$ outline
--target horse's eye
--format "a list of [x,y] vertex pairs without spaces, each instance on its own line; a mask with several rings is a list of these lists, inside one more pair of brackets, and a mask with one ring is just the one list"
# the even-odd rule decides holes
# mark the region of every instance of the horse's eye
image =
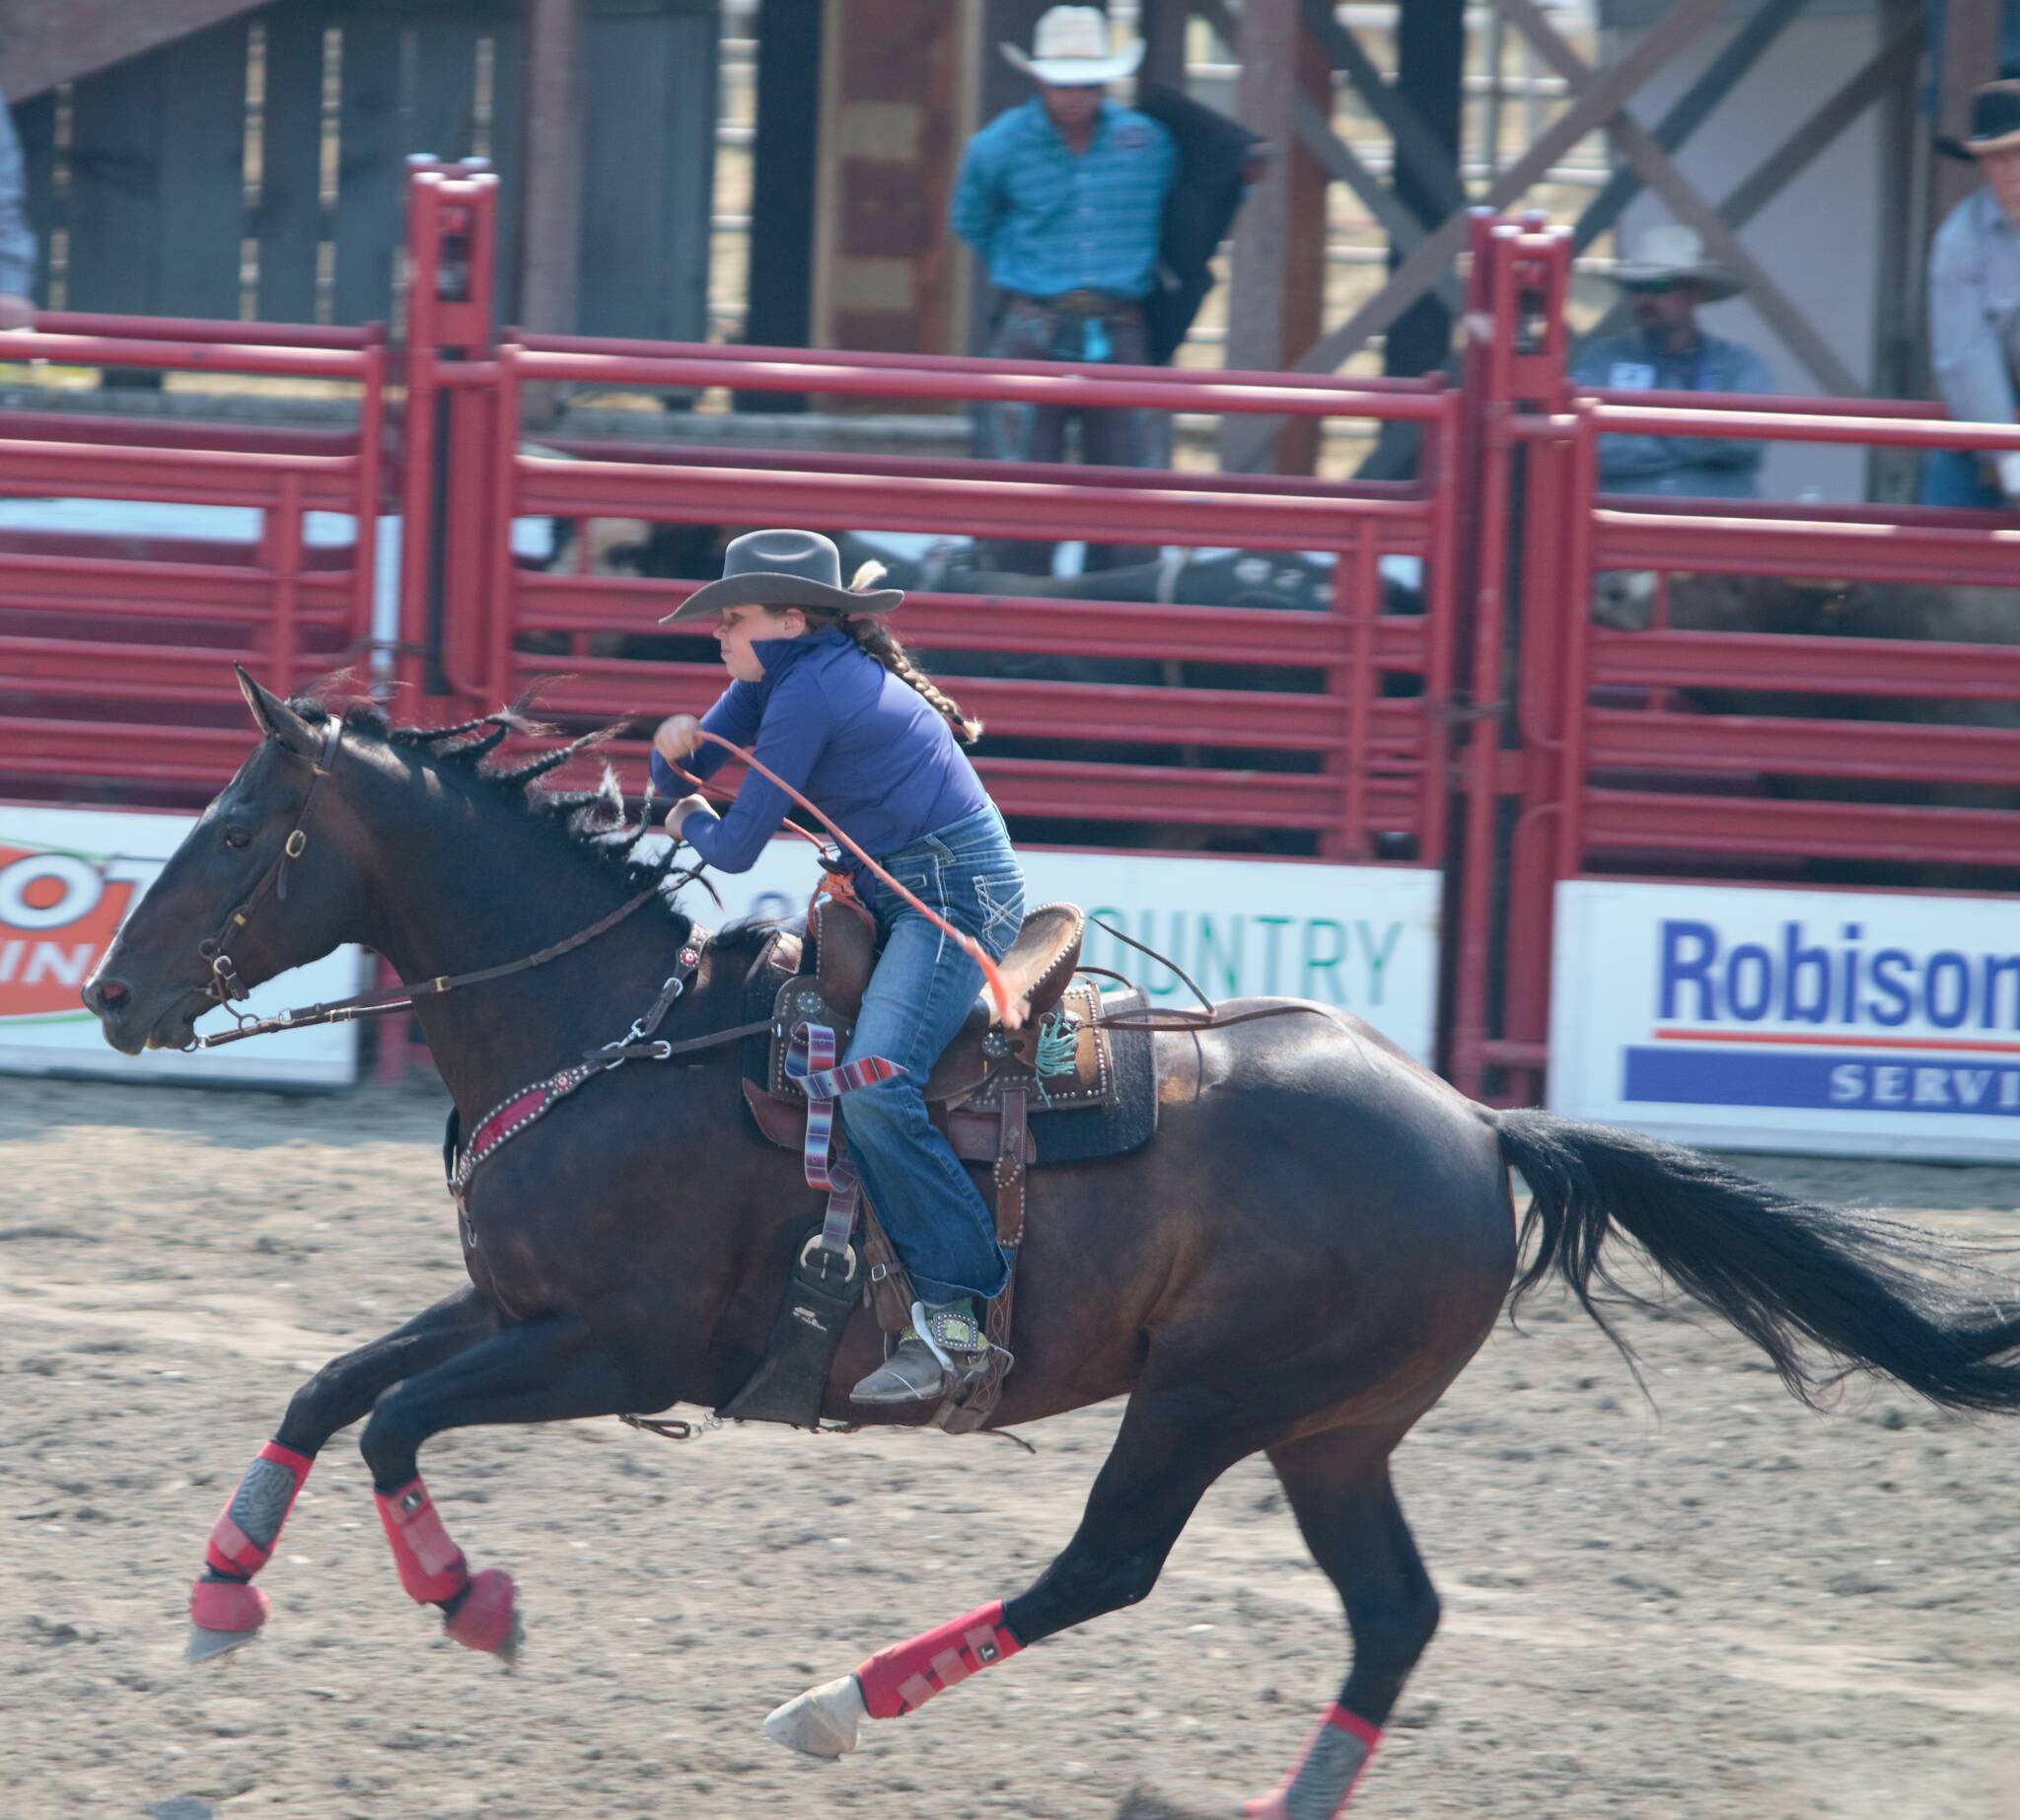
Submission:
[[228,828],[223,835],[224,843],[230,848],[246,848],[251,842],[251,835],[242,830]]

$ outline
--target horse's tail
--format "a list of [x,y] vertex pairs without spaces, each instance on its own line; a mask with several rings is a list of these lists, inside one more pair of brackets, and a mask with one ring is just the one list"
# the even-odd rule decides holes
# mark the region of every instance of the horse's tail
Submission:
[[[1521,1235],[1541,1234],[1533,1260],[1516,1284],[1517,1301],[1554,1268],[1603,1329],[1632,1357],[1593,1301],[1592,1280],[1621,1289],[1601,1260],[1605,1239],[1616,1224],[1635,1240],[1667,1277],[1720,1314],[1767,1352],[1788,1389],[1808,1404],[1853,1369],[1887,1375],[1941,1406],[1984,1411],[2020,1410],[2020,1366],[1993,1361],[2020,1342],[2020,1290],[1933,1234],[1899,1220],[1832,1208],[1790,1197],[1697,1152],[1616,1128],[1526,1110],[1488,1114],[1506,1160],[1521,1171],[1534,1197]],[[1828,1368],[1812,1361],[1811,1347],[1829,1356]]]

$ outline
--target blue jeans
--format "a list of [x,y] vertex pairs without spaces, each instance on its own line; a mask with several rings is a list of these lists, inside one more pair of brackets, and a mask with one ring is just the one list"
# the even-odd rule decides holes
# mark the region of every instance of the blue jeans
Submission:
[[[866,1192],[921,1300],[940,1304],[967,1295],[993,1297],[1007,1282],[1008,1262],[995,1237],[993,1214],[944,1137],[929,1122],[922,1091],[931,1070],[961,1027],[982,984],[981,969],[940,929],[881,885],[872,905],[883,946],[845,1060],[878,1054],[905,1068],[905,1075],[845,1094],[836,1103],[852,1158]],[[975,938],[992,959],[1000,958],[1017,936],[1024,912],[1024,880],[999,812],[991,805],[881,858],[886,871],[951,923]]]
[[1932,451],[1924,461],[1918,492],[1918,503],[1929,506],[1964,508],[2004,509],[2006,502],[2000,490],[1984,479],[1978,453],[1949,450]]

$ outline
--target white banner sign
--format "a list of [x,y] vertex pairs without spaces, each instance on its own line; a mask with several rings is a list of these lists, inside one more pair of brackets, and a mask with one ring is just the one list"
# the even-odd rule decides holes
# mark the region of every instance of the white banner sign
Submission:
[[[191,1054],[152,1051],[131,1058],[111,1050],[79,1000],[79,988],[195,821],[186,815],[0,806],[0,1069],[36,1073],[85,1073],[128,1078],[169,1077],[198,1083],[345,1086],[356,1076],[357,1027],[345,1024],[291,1031],[219,1050]],[[297,1004],[348,996],[363,984],[364,951],[350,946],[253,991],[248,1007],[260,1016]],[[222,1010],[198,1026],[207,1032],[231,1027]]]
[[[1428,1062],[1434,1051],[1441,875],[1427,870],[1243,858],[1156,856],[1021,848],[1029,907],[1065,899],[1179,964],[1213,998],[1270,994],[1306,997],[1344,1007],[1374,1025],[1415,1057]],[[720,918],[799,915],[820,876],[811,847],[796,837],[773,841],[749,874],[709,875],[726,906]],[[1157,1004],[1190,1005],[1192,996],[1170,971],[1090,925],[1082,959],[1141,982]],[[692,908],[702,896],[690,888],[685,902]]]
[[2020,1159],[2020,915],[2011,900],[1578,881],[1560,884],[1556,892],[1549,1097],[1554,1111],[1630,1125],[1688,1142],[1816,1153],[2010,1161]]

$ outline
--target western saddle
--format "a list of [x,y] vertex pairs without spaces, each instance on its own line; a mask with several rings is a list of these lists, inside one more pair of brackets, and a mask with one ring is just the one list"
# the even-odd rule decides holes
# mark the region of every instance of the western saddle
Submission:
[[[1098,984],[1075,977],[1087,919],[1081,908],[1060,902],[1032,910],[997,967],[1013,1003],[1022,997],[1029,1011],[1017,1032],[1001,1027],[992,999],[980,995],[922,1089],[931,1116],[964,1160],[989,1166],[994,1187],[997,1237],[1014,1262],[1025,1224],[1025,1174],[1038,1155],[1028,1123],[1034,1112],[1114,1105],[1117,1079]],[[745,1098],[767,1140],[798,1151],[804,1140],[808,1105],[785,1065],[793,1031],[803,1024],[826,1024],[835,1033],[837,1054],[845,1051],[876,962],[876,930],[871,916],[856,903],[824,895],[816,900],[804,940],[784,930],[753,973],[754,992],[774,991],[766,1079],[744,1081]],[[886,1333],[902,1333],[910,1325],[910,1282],[866,1201],[863,1208],[862,1260],[869,1266],[868,1297]],[[948,1399],[933,1420],[956,1433],[980,1426],[995,1406],[1011,1357],[1006,1347],[1013,1290],[1008,1286],[987,1308],[992,1368],[965,1397]]]

